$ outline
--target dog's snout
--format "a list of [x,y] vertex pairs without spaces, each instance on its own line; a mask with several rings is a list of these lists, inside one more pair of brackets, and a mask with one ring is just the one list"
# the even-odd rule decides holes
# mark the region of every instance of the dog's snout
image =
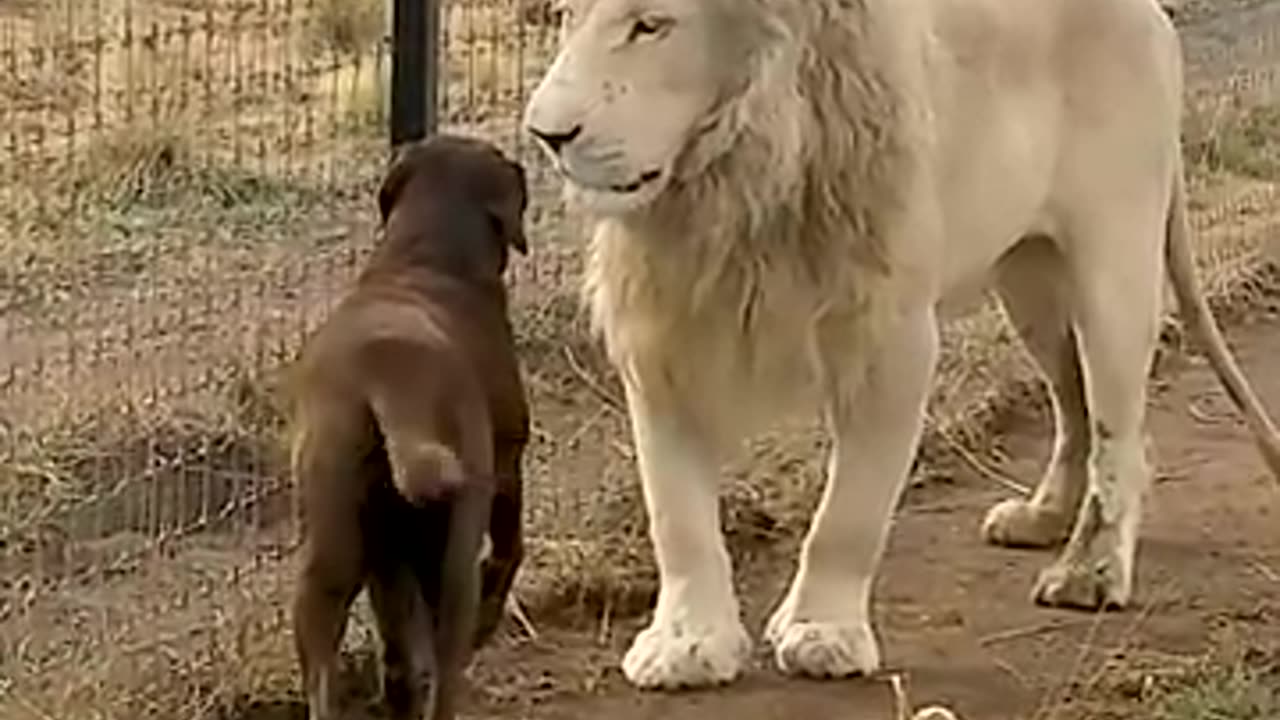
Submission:
[[550,149],[552,153],[559,154],[562,148],[572,142],[579,137],[583,128],[579,123],[567,131],[549,131],[530,126],[530,131],[535,137]]

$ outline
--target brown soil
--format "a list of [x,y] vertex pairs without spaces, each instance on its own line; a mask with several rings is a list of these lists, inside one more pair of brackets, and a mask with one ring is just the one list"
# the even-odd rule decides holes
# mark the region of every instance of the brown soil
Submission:
[[[1088,720],[1148,717],[1139,707],[1143,689],[1227,643],[1280,660],[1280,487],[1268,476],[1245,429],[1231,411],[1211,371],[1195,357],[1169,360],[1153,383],[1150,429],[1155,438],[1157,470],[1139,552],[1138,591],[1132,608],[1100,615],[1038,608],[1027,599],[1032,579],[1051,554],[994,548],[981,543],[976,530],[986,509],[1005,494],[991,479],[963,470],[938,474],[909,490],[896,524],[874,603],[888,671],[904,671],[915,705],[938,703],[952,707],[965,720]],[[721,718],[766,720],[808,717],[876,720],[894,718],[892,695],[884,678],[818,682],[783,679],[762,651],[747,676],[726,689],[666,694],[632,690],[616,666],[643,618],[614,623],[600,617],[588,623],[542,628],[538,640],[508,638],[485,651],[477,664],[469,716],[489,718],[615,720]],[[1272,304],[1228,333],[1239,357],[1269,406],[1280,408],[1280,305]],[[792,539],[746,553],[737,573],[750,627],[758,629],[788,578],[796,547]],[[1049,429],[1042,402],[1015,408],[1005,420],[998,469],[1027,483],[1035,480],[1048,449]],[[256,702],[230,715],[235,720],[281,720],[305,717],[297,700]],[[371,657],[358,662],[365,699],[373,696]]]
[[[945,702],[968,720],[1024,719],[1074,696],[1098,672],[1103,658],[1120,656],[1139,669],[1144,656],[1196,657],[1207,650],[1216,630],[1228,623],[1244,630],[1253,646],[1280,648],[1280,487],[1267,475],[1246,431],[1231,412],[1211,371],[1196,360],[1178,360],[1156,384],[1149,425],[1156,441],[1158,469],[1139,552],[1138,593],[1132,610],[1102,616],[1036,608],[1027,598],[1032,578],[1051,555],[992,548],[979,541],[977,529],[984,511],[1003,494],[987,480],[965,473],[910,491],[894,531],[874,605],[888,665],[907,670],[915,703]],[[627,688],[615,665],[636,626],[614,628],[610,644],[601,647],[592,633],[562,633],[489,655],[484,662],[506,673],[546,675],[544,697],[512,698],[513,707],[486,701],[491,717],[640,719],[732,718],[755,720],[807,717],[891,718],[891,696],[886,682],[865,680],[820,683],[782,680],[764,660],[744,680],[725,690],[661,696]],[[1271,407],[1280,408],[1280,315],[1272,311],[1229,334],[1242,362]],[[1013,417],[1004,444],[1009,457],[1001,469],[1028,482],[1035,480],[1050,440],[1045,413],[1027,409]],[[746,602],[751,625],[758,628],[789,575],[794,547],[789,545],[748,569]],[[1095,690],[1114,686],[1114,673]]]

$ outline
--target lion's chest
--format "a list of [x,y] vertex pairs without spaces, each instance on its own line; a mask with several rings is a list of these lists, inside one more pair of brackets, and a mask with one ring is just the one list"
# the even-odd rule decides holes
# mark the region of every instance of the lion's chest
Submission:
[[826,383],[841,370],[832,367],[831,355],[850,351],[858,331],[856,293],[814,278],[811,268],[786,258],[730,257],[694,252],[662,256],[631,238],[596,235],[587,268],[588,298],[596,326],[602,332],[613,362],[693,407],[717,415],[716,424],[745,431],[785,413],[813,407]]

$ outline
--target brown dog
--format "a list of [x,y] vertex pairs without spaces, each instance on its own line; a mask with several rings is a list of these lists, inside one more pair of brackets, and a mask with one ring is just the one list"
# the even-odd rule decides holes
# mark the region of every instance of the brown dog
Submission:
[[[529,416],[515,353],[503,278],[510,248],[526,253],[522,223],[528,194],[522,167],[482,141],[440,134],[403,152],[384,179],[378,199],[386,233],[352,290],[306,345],[296,365],[292,470],[301,490],[305,545],[293,612],[295,637],[311,719],[336,719],[335,664],[351,601],[367,584],[384,646],[384,694],[396,720],[421,717],[425,675],[431,673],[430,719],[453,719],[461,674],[472,654],[494,631],[523,554],[521,524],[521,459],[528,436]],[[486,529],[491,543],[490,558],[479,558]]]

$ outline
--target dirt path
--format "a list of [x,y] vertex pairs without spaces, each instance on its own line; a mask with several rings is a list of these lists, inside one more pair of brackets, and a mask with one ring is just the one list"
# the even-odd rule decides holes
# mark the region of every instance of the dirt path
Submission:
[[[888,667],[908,668],[915,703],[945,702],[969,720],[1026,720],[1091,686],[1121,707],[1152,663],[1167,668],[1202,654],[1227,625],[1248,635],[1251,644],[1280,648],[1280,489],[1268,478],[1244,428],[1232,414],[1208,367],[1194,360],[1178,359],[1154,382],[1150,426],[1156,440],[1158,477],[1149,502],[1139,555],[1139,584],[1134,609],[1101,617],[1034,607],[1027,598],[1032,578],[1051,555],[993,548],[980,543],[977,531],[983,512],[1003,494],[990,480],[964,472],[910,491],[894,530],[874,601]],[[784,680],[771,670],[764,656],[748,676],[727,690],[665,695],[634,692],[623,681],[616,664],[638,625],[630,623],[602,634],[599,627],[555,631],[516,647],[494,648],[483,661],[489,686],[474,708],[482,717],[595,720],[730,718],[737,720],[792,720],[800,716],[867,720],[892,718],[888,684],[871,680],[823,683]],[[1280,315],[1272,310],[1229,333],[1245,367],[1273,409],[1280,406]],[[793,543],[785,543],[739,569],[750,626],[757,629],[790,572]],[[1003,444],[1009,458],[1001,469],[1028,482],[1035,478],[1049,445],[1047,418],[1042,411],[1028,410],[1013,419]],[[1054,718],[1101,717],[1066,704]],[[1118,670],[1096,678],[1107,657]]]

